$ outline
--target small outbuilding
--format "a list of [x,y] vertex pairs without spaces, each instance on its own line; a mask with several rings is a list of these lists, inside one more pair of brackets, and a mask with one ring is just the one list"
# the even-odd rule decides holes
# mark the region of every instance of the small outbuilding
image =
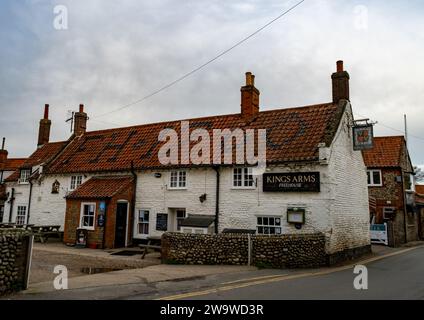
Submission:
[[67,244],[75,244],[78,230],[83,229],[87,230],[87,245],[92,248],[113,248],[124,247],[130,244],[132,237],[132,226],[131,221],[133,221],[131,206],[132,206],[134,193],[134,178],[131,176],[108,176],[106,177],[94,177],[81,185],[74,191],[66,196],[66,213],[64,231],[64,242]]

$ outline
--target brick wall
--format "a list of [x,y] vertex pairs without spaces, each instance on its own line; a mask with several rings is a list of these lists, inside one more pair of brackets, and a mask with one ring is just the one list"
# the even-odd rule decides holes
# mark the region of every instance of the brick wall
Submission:
[[76,239],[76,231],[79,227],[80,221],[81,203],[96,203],[95,226],[94,230],[88,230],[88,245],[92,244],[96,244],[98,248],[103,248],[103,236],[104,238],[104,248],[115,248],[115,242],[116,214],[117,203],[122,200],[128,202],[129,210],[127,223],[128,227],[128,232],[127,243],[131,244],[133,225],[133,217],[131,207],[133,192],[133,188],[129,188],[117,194],[111,199],[106,201],[106,222],[105,227],[99,227],[97,224],[100,202],[105,200],[93,199],[66,199],[66,210],[65,221],[64,242],[70,244],[74,244]]

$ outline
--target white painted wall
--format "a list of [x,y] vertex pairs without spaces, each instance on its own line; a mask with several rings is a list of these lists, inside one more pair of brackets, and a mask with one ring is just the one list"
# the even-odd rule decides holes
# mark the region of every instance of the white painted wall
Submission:
[[[226,228],[256,229],[257,216],[271,216],[280,217],[282,222],[282,233],[287,234],[322,232],[327,236],[327,252],[330,253],[369,244],[368,196],[365,167],[360,151],[353,151],[351,128],[352,113],[349,105],[331,147],[320,149],[320,155],[329,159],[319,164],[280,166],[268,168],[269,172],[320,172],[321,193],[278,193],[262,192],[262,176],[258,176],[256,186],[249,189],[234,189],[232,186],[233,168],[221,168],[219,232]],[[162,173],[162,178],[154,178],[154,171],[150,172],[138,173],[136,209],[148,209],[150,213],[149,235],[157,236],[163,233],[156,230],[156,213],[169,213],[169,208],[186,208],[187,214],[215,214],[215,193],[216,179],[215,172],[212,168],[187,169],[187,181],[188,185],[186,190],[168,190],[169,171],[156,171]],[[300,231],[287,222],[287,207],[304,207],[306,211],[306,222]],[[199,196],[204,193],[208,194],[205,203],[200,203]],[[136,239],[143,237],[135,235]]]

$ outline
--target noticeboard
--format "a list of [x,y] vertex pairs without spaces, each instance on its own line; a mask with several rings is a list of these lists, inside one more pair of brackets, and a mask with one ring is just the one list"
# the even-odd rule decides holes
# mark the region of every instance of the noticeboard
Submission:
[[85,229],[78,228],[76,231],[76,244],[75,242],[76,247],[87,247],[88,231]]

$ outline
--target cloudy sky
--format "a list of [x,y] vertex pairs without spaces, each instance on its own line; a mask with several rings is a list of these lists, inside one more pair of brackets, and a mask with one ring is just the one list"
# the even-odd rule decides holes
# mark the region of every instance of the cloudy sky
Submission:
[[[256,74],[256,85],[261,90],[261,110],[327,102],[331,100],[331,74],[335,69],[335,61],[342,58],[351,76],[351,99],[357,119],[366,117],[379,122],[375,127],[375,135],[398,135],[404,133],[403,115],[407,113],[410,151],[414,164],[424,165],[424,119],[422,110],[424,102],[424,62],[422,58],[424,50],[424,1],[382,0],[309,0],[240,46],[178,84],[140,103],[113,113],[105,114],[146,96],[214,57],[285,11],[300,0],[240,1],[211,1],[69,0],[52,1],[34,0],[1,0],[0,8],[0,137],[7,137],[7,148],[11,157],[29,156],[36,146],[38,126],[45,102],[51,105],[52,132],[51,140],[62,140],[69,136],[69,126],[65,121],[69,110],[75,110],[83,102],[90,117],[89,130],[192,117],[240,112],[240,90],[246,70]],[[63,30],[54,29],[58,14],[53,11],[56,5],[65,5],[68,16],[68,28]]]

